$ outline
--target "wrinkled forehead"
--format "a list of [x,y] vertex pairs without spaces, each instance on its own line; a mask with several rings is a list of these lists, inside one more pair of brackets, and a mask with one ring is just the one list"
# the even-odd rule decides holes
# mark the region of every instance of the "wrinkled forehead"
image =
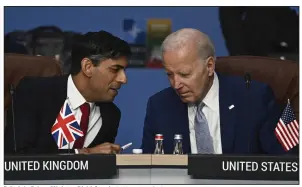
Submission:
[[166,70],[166,71],[175,72],[190,72],[200,67],[199,65],[200,63],[199,59],[189,55],[185,54],[180,54],[179,56],[172,53],[166,53],[164,58],[163,59],[164,62],[163,65]]
[[163,57],[164,64],[171,64],[176,63],[187,64],[191,64],[197,61],[199,58],[200,57],[196,48],[192,47],[188,46],[190,47],[184,47],[171,50],[168,50],[162,53]]

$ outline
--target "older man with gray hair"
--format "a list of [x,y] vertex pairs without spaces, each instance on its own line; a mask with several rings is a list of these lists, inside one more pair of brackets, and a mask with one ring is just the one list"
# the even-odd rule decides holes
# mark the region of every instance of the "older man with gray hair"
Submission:
[[164,152],[168,154],[172,154],[174,149],[173,144],[174,134],[181,134],[183,139],[183,153],[188,154],[262,154],[281,154],[285,152],[281,145],[277,140],[274,133],[274,129],[281,114],[281,111],[275,100],[272,90],[268,85],[253,80],[247,89],[244,79],[241,77],[223,75],[215,72],[215,49],[213,43],[207,35],[195,29],[188,28],[184,28],[169,35],[164,41],[162,45],[162,54],[164,65],[171,87],[165,89],[151,96],[148,101],[142,140],[142,148],[144,153],[154,153],[155,145],[154,140],[155,134],[163,134],[164,138]]

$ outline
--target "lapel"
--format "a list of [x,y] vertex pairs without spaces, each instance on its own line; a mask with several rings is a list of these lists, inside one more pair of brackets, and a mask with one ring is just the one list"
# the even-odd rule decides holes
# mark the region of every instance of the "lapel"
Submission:
[[[236,119],[236,110],[238,107],[236,108],[235,101],[233,97],[232,99],[232,89],[234,88],[230,88],[227,80],[224,76],[220,75],[217,73],[219,81],[219,99],[220,119],[220,126],[221,136],[222,150],[223,154],[230,153],[234,152],[233,151],[234,143],[234,138]],[[232,105],[234,105],[235,107],[231,109],[228,108]]]
[[89,132],[95,125],[99,125],[102,123],[97,124],[96,122],[98,121],[101,116],[100,110],[98,106],[96,106],[98,105],[94,106],[94,108],[91,114],[93,116],[91,120],[91,124],[87,132]]
[[[109,134],[112,133],[112,129],[117,129],[117,126],[119,123],[118,119],[114,115],[111,109],[113,107],[107,106],[113,104],[111,103],[107,103],[97,102],[96,105],[97,107],[98,105],[100,114],[98,118],[101,117],[102,117],[102,125],[99,131],[94,139],[90,144],[89,147],[91,147],[96,146],[98,142],[109,141],[109,140],[113,134]],[[109,136],[109,139],[108,138]]]
[[[109,118],[110,112],[108,111],[108,107],[104,106],[107,104],[105,103],[97,102],[96,104],[99,108],[100,115],[102,118],[102,125],[101,129],[107,128],[105,127],[109,124],[107,123],[110,122],[110,116]],[[107,107],[107,111],[106,109]]]

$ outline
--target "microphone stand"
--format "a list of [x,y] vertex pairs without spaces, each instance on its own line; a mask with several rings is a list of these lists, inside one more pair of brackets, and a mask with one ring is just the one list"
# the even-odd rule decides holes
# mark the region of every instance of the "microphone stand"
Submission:
[[[248,113],[245,113],[245,116],[250,116],[249,113],[250,113],[249,109],[249,105],[250,97],[249,91],[251,79],[251,75],[248,73],[246,73],[244,77],[245,78],[246,88],[247,90],[245,96],[245,104],[246,104],[248,108],[247,110],[249,111],[244,111]],[[248,141],[247,150],[248,154],[249,154],[251,150],[250,149],[250,144],[251,134],[254,133],[250,130],[248,130]],[[248,119],[247,117],[246,119]]]
[[10,89],[9,89],[11,97],[11,104],[12,120],[13,134],[14,148],[14,152],[17,153],[16,138],[15,122],[14,106],[14,95],[15,89],[13,84],[10,84]]
[[71,153],[70,144],[69,142],[68,144],[68,154],[70,154]]

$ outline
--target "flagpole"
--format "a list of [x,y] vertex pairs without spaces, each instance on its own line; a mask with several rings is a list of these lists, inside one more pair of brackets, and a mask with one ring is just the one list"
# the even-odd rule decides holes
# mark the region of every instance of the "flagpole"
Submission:
[[68,153],[70,154],[71,153],[70,150],[70,143],[68,143]]
[[[68,146],[68,153],[71,154],[70,143],[69,141]],[[67,95],[66,100],[68,106],[69,104],[69,97]]]

